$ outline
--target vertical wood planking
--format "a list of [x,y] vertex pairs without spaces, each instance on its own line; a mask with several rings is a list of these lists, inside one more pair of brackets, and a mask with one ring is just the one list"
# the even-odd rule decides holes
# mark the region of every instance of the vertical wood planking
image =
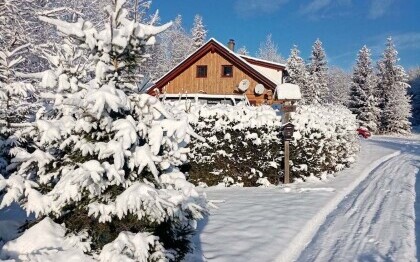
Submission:
[[[222,77],[222,65],[230,65],[232,64],[217,53],[208,52],[208,53],[187,69],[171,81],[166,87],[166,92],[175,94],[182,93],[199,93],[201,90],[208,94],[234,94],[240,81],[247,78],[250,82],[250,86],[246,92],[246,94],[249,100],[255,100],[257,105],[264,103],[264,94],[266,94],[268,90],[266,89],[263,95],[256,96],[253,89],[258,83],[251,77],[233,65],[233,77]],[[196,78],[196,69],[197,65],[207,65],[207,78]]]

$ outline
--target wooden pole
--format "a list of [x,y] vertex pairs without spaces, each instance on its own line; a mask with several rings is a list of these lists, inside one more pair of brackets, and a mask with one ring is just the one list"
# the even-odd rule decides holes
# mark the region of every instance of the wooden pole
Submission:
[[289,163],[289,141],[285,141],[284,150],[284,184],[286,184],[290,183]]
[[[289,148],[289,141],[284,141],[284,182],[282,183],[286,184],[290,183],[290,179],[289,160],[289,153],[290,155]],[[290,120],[290,112],[285,112],[284,114],[283,121],[283,125],[289,122]],[[292,103],[288,102],[283,103],[286,105],[290,105]]]

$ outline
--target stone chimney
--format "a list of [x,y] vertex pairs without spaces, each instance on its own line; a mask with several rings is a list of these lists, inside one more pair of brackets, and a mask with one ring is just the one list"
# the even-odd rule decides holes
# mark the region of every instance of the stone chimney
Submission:
[[227,45],[227,46],[230,50],[234,52],[235,47],[235,43],[234,39],[230,39]]

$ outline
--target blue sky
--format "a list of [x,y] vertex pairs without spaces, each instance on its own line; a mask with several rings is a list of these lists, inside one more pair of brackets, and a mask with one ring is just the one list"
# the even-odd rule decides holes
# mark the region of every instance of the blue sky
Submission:
[[152,10],[158,9],[163,22],[171,20],[178,14],[182,15],[184,28],[190,29],[195,14],[201,15],[208,30],[208,37],[213,37],[223,43],[227,42],[231,38],[235,39],[237,48],[246,46],[251,55],[255,55],[261,42],[271,33],[274,41],[278,44],[279,51],[283,56],[287,57],[293,44],[298,44],[303,58],[307,59],[310,54],[311,47],[316,38],[320,38],[327,53],[328,61],[331,66],[339,66],[347,70],[351,69],[359,49],[365,44],[372,49],[373,59],[378,59],[382,53],[387,36],[392,36],[394,40],[401,59],[400,63],[407,69],[416,66],[420,66],[420,0],[267,0],[152,0]]

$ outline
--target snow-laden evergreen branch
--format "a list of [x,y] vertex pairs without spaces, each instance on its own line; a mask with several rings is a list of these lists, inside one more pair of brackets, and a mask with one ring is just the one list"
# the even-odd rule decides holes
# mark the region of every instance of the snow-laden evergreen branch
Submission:
[[[102,29],[96,28],[94,24],[81,18],[73,23],[47,17],[39,17],[42,21],[52,24],[66,37],[65,43],[44,54],[52,67],[43,74],[41,84],[55,101],[40,110],[34,123],[24,131],[32,142],[26,147],[17,147],[12,150],[13,158],[8,168],[11,174],[8,178],[0,177],[1,208],[17,201],[29,213],[33,213],[38,218],[49,215],[55,222],[63,223],[69,232],[79,235],[86,231],[91,235],[92,248],[100,254],[99,259],[105,260],[126,257],[139,257],[151,259],[159,251],[164,258],[180,259],[188,249],[188,239],[196,224],[206,211],[206,201],[175,167],[186,161],[189,150],[185,147],[194,133],[186,119],[175,120],[162,106],[157,98],[136,92],[136,80],[131,74],[137,70],[140,63],[150,56],[144,51],[155,42],[155,35],[169,28],[171,23],[160,26],[139,23],[129,19],[124,0],[114,0],[113,5],[106,8],[109,20]],[[131,223],[132,233],[122,229],[110,231],[112,238],[101,239],[95,236],[102,233],[94,230],[110,230],[121,223]],[[148,245],[131,247],[128,241],[128,236],[145,241]],[[115,248],[125,244],[127,249]],[[169,227],[164,232],[160,227]]]

